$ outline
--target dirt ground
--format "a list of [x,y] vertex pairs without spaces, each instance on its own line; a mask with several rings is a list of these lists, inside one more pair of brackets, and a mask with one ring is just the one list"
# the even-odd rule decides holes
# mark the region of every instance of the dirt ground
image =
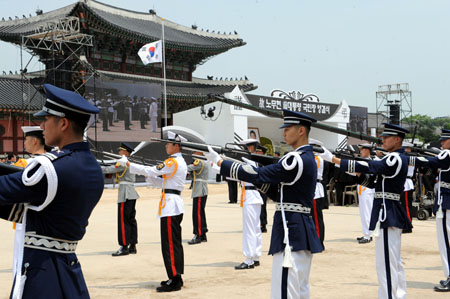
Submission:
[[[210,192],[207,204],[208,242],[197,245],[187,245],[192,236],[192,202],[187,185],[182,195],[185,200],[186,213],[182,223],[185,260],[184,286],[180,292],[158,294],[155,290],[161,280],[167,280],[160,249],[159,221],[156,217],[160,190],[144,187],[137,188],[141,197],[137,203],[137,216],[139,235],[138,254],[120,257],[112,257],[111,253],[117,250],[116,208],[117,190],[106,189],[101,200],[91,216],[85,237],[78,245],[77,251],[88,287],[92,298],[270,298],[271,257],[267,255],[274,205],[268,203],[269,232],[263,235],[263,255],[261,259],[261,266],[250,270],[236,271],[233,267],[243,261],[242,248],[242,227],[241,210],[238,204],[228,204],[228,193],[226,184],[209,184]],[[324,212],[326,231],[325,242],[326,252],[314,255],[310,278],[311,298],[377,298],[377,281],[375,263],[374,243],[361,245],[356,242],[355,238],[361,235],[359,212],[358,207],[332,207]],[[402,236],[402,256],[406,273],[408,298],[446,298],[449,294],[433,292],[432,288],[443,276],[436,238],[435,221],[432,219],[425,221],[414,220],[414,233]],[[3,221],[0,224],[0,233],[2,237],[0,244],[0,298],[8,298],[12,283],[11,269],[13,245],[13,232],[11,223]]]

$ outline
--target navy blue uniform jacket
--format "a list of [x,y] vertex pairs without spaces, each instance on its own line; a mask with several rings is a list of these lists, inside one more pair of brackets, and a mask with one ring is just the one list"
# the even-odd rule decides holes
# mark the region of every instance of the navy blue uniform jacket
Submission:
[[[89,145],[84,142],[68,144],[59,151],[55,151],[51,153],[59,157],[52,162],[58,177],[58,186],[55,198],[46,208],[39,212],[28,210],[26,232],[34,232],[38,235],[73,241],[81,240],[84,236],[90,215],[102,195],[104,182],[101,168],[89,150]],[[27,278],[24,291],[23,298],[89,298],[88,293],[77,257],[74,253],[67,254],[28,248],[24,248],[23,265],[29,264],[26,274]],[[47,181],[45,177],[37,184],[33,186],[25,186],[22,182],[22,171],[11,175],[0,176],[0,206],[18,203],[30,203],[37,206],[43,203],[47,194]]]
[[[273,200],[279,202],[280,200],[281,183],[290,183],[294,181],[299,171],[299,164],[289,170],[285,169],[282,164],[286,158],[287,166],[291,164],[295,158],[291,156],[282,158],[278,163],[258,168],[251,167],[251,166],[229,161],[223,161],[221,168],[221,174],[225,176],[252,183],[256,185],[271,184],[266,194]],[[306,145],[297,149],[301,154],[302,165],[300,165],[301,177],[292,185],[284,185],[283,190],[283,203],[291,203],[300,204],[305,207],[312,208],[317,178],[317,167],[312,150],[312,146]],[[301,213],[285,211],[286,219],[289,232],[289,241],[293,251],[307,250],[314,254],[324,250],[317,235],[314,223],[310,215]],[[280,211],[276,211],[274,217],[269,254],[273,254],[284,251],[284,230]]]
[[[436,157],[429,158],[419,157],[415,159],[415,165],[418,167],[430,168],[435,169],[440,169],[441,183],[440,190],[440,194],[442,198],[442,210],[450,210],[450,150],[444,150]],[[435,200],[434,211],[435,213],[438,209],[438,200]],[[436,194],[437,199],[438,194]]]
[[[340,167],[342,171],[354,172],[378,175],[375,186],[375,192],[382,192],[383,175],[385,175],[384,184],[384,191],[387,193],[402,194],[404,190],[404,184],[407,176],[408,166],[408,158],[404,153],[404,149],[400,149],[396,151],[399,155],[401,162],[400,168],[398,174],[391,178],[386,178],[394,175],[400,163],[397,160],[392,166],[387,163],[388,156],[385,156],[382,160],[358,161],[342,159],[341,162]],[[406,213],[399,200],[385,199],[387,214],[385,221],[380,223],[380,228],[396,227],[402,229],[411,229],[412,225]],[[375,198],[373,204],[369,229],[374,230],[379,218],[379,214],[383,204],[383,200],[380,198]]]

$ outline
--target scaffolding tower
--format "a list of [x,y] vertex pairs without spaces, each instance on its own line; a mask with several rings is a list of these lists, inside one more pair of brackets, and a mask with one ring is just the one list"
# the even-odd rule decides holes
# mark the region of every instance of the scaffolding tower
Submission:
[[[378,87],[378,91],[376,93],[376,107],[377,124],[379,124],[378,117],[382,118],[386,117],[389,119],[389,123],[401,125],[403,126],[405,122],[412,114],[412,94],[409,88],[409,83],[400,83],[396,84],[382,85]],[[408,126],[411,127],[411,124],[407,122]]]

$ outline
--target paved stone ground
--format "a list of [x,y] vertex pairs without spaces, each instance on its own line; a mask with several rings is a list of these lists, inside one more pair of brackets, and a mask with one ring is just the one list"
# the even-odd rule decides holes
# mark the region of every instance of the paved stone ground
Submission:
[[[137,215],[139,234],[138,254],[121,257],[111,257],[111,253],[118,248],[116,238],[116,206],[117,190],[106,189],[101,200],[91,216],[86,235],[79,245],[77,251],[92,298],[249,298],[270,298],[271,257],[266,255],[269,245],[271,224],[267,234],[263,234],[263,254],[260,268],[244,271],[236,271],[233,267],[243,261],[242,246],[241,210],[237,204],[227,204],[228,197],[226,184],[211,184],[207,205],[208,242],[191,246],[186,243],[192,236],[192,222],[191,218],[192,204],[188,187],[182,195],[185,200],[186,213],[183,222],[183,243],[185,255],[185,287],[179,292],[164,294],[156,293],[155,289],[161,280],[166,279],[159,242],[159,221],[156,217],[160,190],[139,186],[138,191],[141,196],[137,204]],[[377,298],[377,281],[376,277],[374,243],[359,245],[354,238],[361,236],[359,212],[357,207],[332,207],[324,213],[326,224],[325,252],[314,256],[311,271],[311,298]],[[443,276],[437,244],[434,220],[421,221],[415,220],[413,234],[404,235],[402,239],[402,256],[406,273],[408,289],[408,298],[447,298],[449,294],[433,292],[432,288]],[[8,298],[12,280],[11,270],[13,242],[12,224],[2,221],[0,225],[2,240],[0,244],[0,298]],[[274,209],[274,204],[268,204],[269,223],[271,223]]]

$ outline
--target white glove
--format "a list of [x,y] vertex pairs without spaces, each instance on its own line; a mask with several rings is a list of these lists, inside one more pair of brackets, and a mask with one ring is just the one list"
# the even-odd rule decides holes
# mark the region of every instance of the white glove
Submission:
[[253,165],[253,161],[245,157],[241,157],[241,160],[245,162],[247,164]]
[[209,152],[204,154],[204,155],[207,159],[209,161],[216,164],[222,159],[218,153],[213,150],[211,146],[208,146],[208,150]]
[[117,165],[122,166],[126,166],[128,161],[127,157],[124,155],[123,154],[121,158],[117,160],[116,165],[117,168]]
[[322,145],[322,149],[325,151],[318,156],[322,157],[325,161],[332,162],[332,159],[333,155],[328,149],[323,146]]

